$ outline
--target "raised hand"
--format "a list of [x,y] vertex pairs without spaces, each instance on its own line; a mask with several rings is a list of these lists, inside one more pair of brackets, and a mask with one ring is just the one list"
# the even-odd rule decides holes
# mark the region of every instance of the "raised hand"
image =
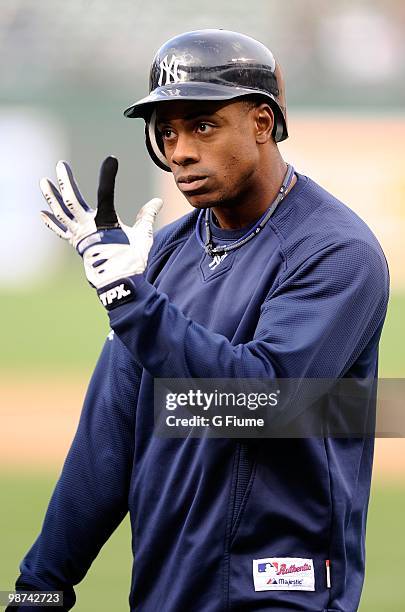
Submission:
[[42,179],[40,183],[41,190],[50,207],[52,212],[41,211],[41,215],[46,225],[62,238],[68,240],[83,257],[87,279],[95,288],[100,289],[120,279],[142,273],[146,267],[149,252],[153,242],[153,223],[163,203],[161,199],[155,198],[146,203],[138,213],[135,224],[131,227],[120,222],[114,207],[114,188],[118,165],[117,159],[110,156],[105,159],[100,170],[97,211],[90,208],[81,195],[68,164],[64,161],[58,162],[56,170],[59,189],[47,178]]

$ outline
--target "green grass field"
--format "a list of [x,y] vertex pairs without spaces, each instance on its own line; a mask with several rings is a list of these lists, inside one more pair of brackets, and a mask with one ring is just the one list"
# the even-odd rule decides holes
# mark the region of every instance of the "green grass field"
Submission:
[[100,306],[96,293],[92,290],[83,276],[82,264],[79,259],[62,271],[60,277],[49,280],[47,284],[19,292],[4,292],[0,294],[2,319],[8,323],[3,325],[2,346],[0,353],[0,372],[9,370],[23,372],[27,375],[34,374],[39,370],[48,372],[66,370],[81,372],[90,370],[96,360],[104,339],[108,332],[108,318],[104,309]]
[[[65,373],[68,381],[77,374],[89,376],[108,330],[107,318],[94,293],[87,285],[78,269],[66,271],[63,281],[54,279],[44,286],[22,293],[3,293],[0,297],[3,323],[0,357],[0,377],[18,373],[22,381],[45,373],[49,376],[52,372]],[[374,485],[369,514],[366,583],[360,612],[403,612],[405,608],[405,533],[403,526],[405,511],[405,483]],[[42,474],[6,473],[0,473],[1,500],[0,511],[0,590],[11,589],[17,574],[19,562],[38,533],[56,477]],[[76,589],[78,600],[75,610],[79,612],[125,612],[128,608],[127,601],[130,581],[131,561],[129,525],[127,519],[105,546],[83,582]],[[404,332],[402,318],[405,311],[405,295],[393,295],[380,349],[380,377],[405,377]]]

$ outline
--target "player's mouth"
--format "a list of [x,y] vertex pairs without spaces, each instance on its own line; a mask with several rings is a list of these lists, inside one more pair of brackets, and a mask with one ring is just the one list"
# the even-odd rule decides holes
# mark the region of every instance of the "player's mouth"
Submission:
[[207,176],[193,175],[187,175],[176,179],[177,184],[182,192],[192,192],[201,189],[205,184],[208,178]]

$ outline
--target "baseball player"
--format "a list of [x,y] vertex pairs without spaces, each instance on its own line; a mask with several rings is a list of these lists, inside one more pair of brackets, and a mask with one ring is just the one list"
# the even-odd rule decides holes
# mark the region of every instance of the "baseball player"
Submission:
[[[151,67],[149,95],[126,108],[125,117],[145,119],[146,145],[153,161],[172,176],[193,210],[152,236],[153,222],[163,202],[154,198],[143,207],[133,228],[123,225],[114,211],[113,194],[118,161],[109,156],[101,168],[97,210],[83,200],[67,163],[57,164],[57,187],[47,178],[40,185],[51,210],[42,213],[47,225],[73,245],[83,259],[86,276],[108,312],[111,328],[90,383],[76,434],[51,499],[39,537],[21,562],[17,590],[63,590],[66,611],[75,605],[74,586],[83,579],[97,553],[129,511],[134,560],[129,601],[132,612],[287,612],[352,612],[358,609],[364,575],[366,519],[374,443],[370,436],[247,439],[203,436],[161,437],[154,435],[154,379],[376,379],[379,341],[388,300],[388,273],[385,258],[375,236],[359,217],[319,185],[284,161],[277,144],[288,137],[284,85],[279,65],[265,45],[243,34],[221,30],[202,30],[182,34],[166,42],[158,51]],[[295,416],[287,403],[282,408],[286,423]]]

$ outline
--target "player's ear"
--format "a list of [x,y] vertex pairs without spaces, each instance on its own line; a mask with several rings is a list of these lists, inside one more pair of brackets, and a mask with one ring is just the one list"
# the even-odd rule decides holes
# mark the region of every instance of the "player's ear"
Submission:
[[272,140],[272,135],[274,123],[274,114],[271,108],[268,104],[264,103],[257,106],[254,110],[255,125],[256,135],[256,142],[259,144],[264,144]]

